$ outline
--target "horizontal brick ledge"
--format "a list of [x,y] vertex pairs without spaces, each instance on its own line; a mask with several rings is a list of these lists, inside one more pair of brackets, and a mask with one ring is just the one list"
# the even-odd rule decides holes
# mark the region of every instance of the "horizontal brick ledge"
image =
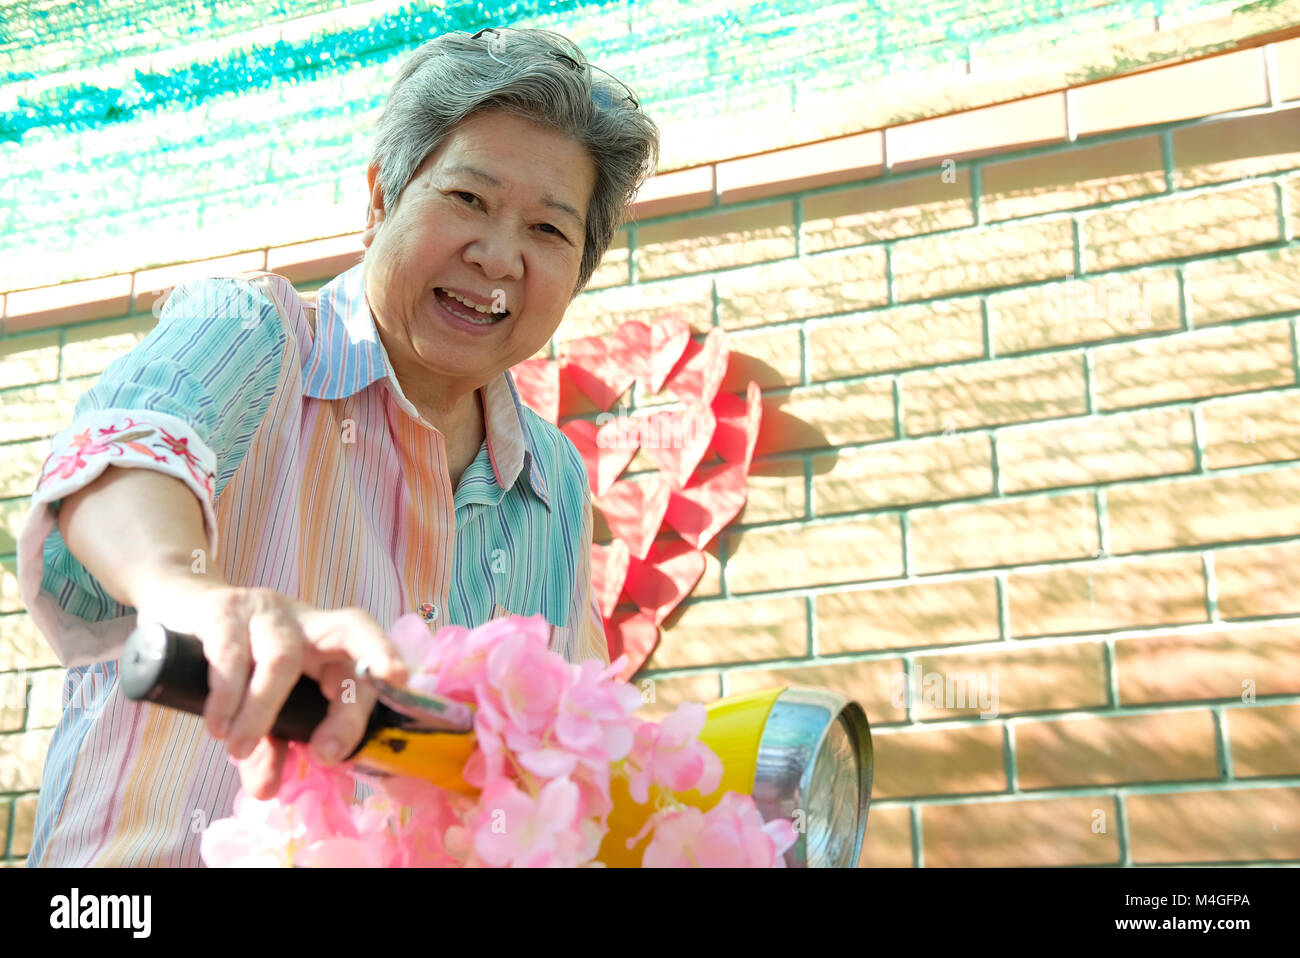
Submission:
[[[1274,46],[1280,99],[1300,98],[1300,25],[1235,42],[1232,51],[1174,64],[1150,66],[1128,74],[893,126],[657,174],[644,183],[632,206],[633,222],[711,207],[716,197],[731,203],[873,177],[881,172],[881,143],[887,144],[892,171],[938,166],[944,159],[967,159],[1064,140],[1064,100],[1067,92],[1076,106],[1077,134],[1083,135],[1131,126],[1133,103],[1148,111],[1137,122],[1144,126],[1268,103],[1262,46]],[[131,292],[111,294],[89,284],[130,281],[130,273],[0,294],[7,331],[18,332],[127,314],[131,308]],[[360,259],[359,233],[269,248],[266,268],[302,284],[330,278]],[[226,262],[254,251],[137,272],[136,297],[142,273],[158,274],[149,281],[159,283],[164,270],[186,275],[201,274],[207,263],[220,263],[218,271],[231,271]],[[356,236],[358,249],[325,251],[330,244],[347,245]],[[1136,95],[1140,89],[1169,91],[1169,95]],[[1214,96],[1187,95],[1188,84]],[[1123,117],[1105,112],[1125,104]],[[1239,63],[1252,68],[1243,82]],[[1031,142],[1024,129],[1035,129]]]

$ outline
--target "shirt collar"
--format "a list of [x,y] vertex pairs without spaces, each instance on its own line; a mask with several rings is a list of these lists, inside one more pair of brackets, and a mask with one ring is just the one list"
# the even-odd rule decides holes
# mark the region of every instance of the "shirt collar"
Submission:
[[[379,337],[364,291],[364,263],[360,263],[333,279],[317,292],[316,336],[303,373],[303,394],[319,399],[336,400],[352,395],[383,379],[400,408],[414,419],[421,419],[419,413],[405,397]],[[481,388],[488,452],[494,477],[502,490],[510,490],[526,466],[531,489],[550,510],[550,496],[536,454],[537,444],[526,411],[509,371],[505,371]]]

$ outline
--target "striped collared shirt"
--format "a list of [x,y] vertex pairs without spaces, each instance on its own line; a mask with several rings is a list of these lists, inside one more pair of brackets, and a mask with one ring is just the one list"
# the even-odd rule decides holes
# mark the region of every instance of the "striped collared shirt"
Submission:
[[29,865],[94,866],[197,865],[203,825],[230,814],[240,776],[199,717],[129,700],[118,691],[117,662],[136,612],[113,599],[67,550],[57,527],[56,504],[114,464],[155,469],[183,480],[201,502],[211,561],[232,585],[270,588],[322,608],[363,607],[387,630],[400,616],[423,608],[432,625],[476,626],[501,615],[543,615],[552,626],[551,647],[573,662],[609,656],[590,582],[592,511],[585,465],[567,436],[523,405],[508,372],[481,387],[485,441],[453,490],[443,436],[404,397],[374,326],[358,264],[319,290],[314,309],[281,277],[263,273],[190,282],[172,291],[155,329],[131,353],[116,360],[77,403],[72,424],[53,439],[19,543],[19,578],[24,604],[65,668],[63,712],[46,758]]

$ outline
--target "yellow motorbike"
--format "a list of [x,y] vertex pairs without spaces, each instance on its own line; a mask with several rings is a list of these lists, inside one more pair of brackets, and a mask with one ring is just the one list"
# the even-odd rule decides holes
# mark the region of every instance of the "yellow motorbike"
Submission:
[[[861,705],[829,690],[780,687],[728,696],[706,705],[707,719],[699,738],[717,754],[724,768],[720,787],[707,797],[695,791],[673,794],[680,803],[707,811],[728,791],[751,795],[764,819],[789,818],[799,838],[784,856],[789,867],[856,867],[864,837],[872,783],[873,757],[869,723]],[[366,774],[413,776],[471,796],[478,793],[460,774],[475,745],[472,708],[460,702],[391,685],[375,677],[361,664],[356,678],[372,686],[378,700],[361,743],[348,759]],[[126,643],[118,672],[123,692],[131,698],[202,715],[208,692],[208,665],[199,639],[153,623],[137,627]],[[616,778],[610,787],[614,806],[606,821],[610,829],[596,859],[608,867],[638,867],[648,836],[629,850],[626,842],[638,833],[655,806],[633,802],[624,781]],[[316,680],[303,675],[288,698],[272,730],[274,737],[306,743],[326,713],[327,702]]]

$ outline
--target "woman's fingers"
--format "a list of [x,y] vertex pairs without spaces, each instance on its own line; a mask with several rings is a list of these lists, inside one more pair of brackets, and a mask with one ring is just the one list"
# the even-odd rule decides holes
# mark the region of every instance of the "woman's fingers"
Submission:
[[409,670],[399,651],[377,621],[363,610],[350,608],[327,612],[316,610],[304,611],[301,616],[306,642],[325,659],[348,659],[355,663],[365,662],[377,676],[394,684],[404,684],[409,678]]
[[209,733],[219,739],[227,738],[242,704],[252,665],[245,624],[240,617],[217,615],[211,625],[211,636],[204,644],[204,654],[209,663],[209,693],[205,704],[204,717]]
[[304,654],[302,634],[297,621],[283,605],[273,604],[252,614],[247,621],[248,646],[254,663],[247,691],[230,733],[228,750],[237,758],[243,758],[252,752],[258,741],[269,733],[281,709],[303,672]]
[[321,666],[318,679],[322,693],[329,705],[325,718],[313,733],[310,744],[313,756],[320,762],[331,765],[343,760],[354,751],[361,741],[375,703],[375,695],[365,684],[357,681],[348,663],[335,661]]
[[268,736],[261,739],[249,755],[239,763],[241,781],[246,792],[255,800],[266,801],[277,796],[282,782],[284,766],[288,752],[288,746],[286,742]]

